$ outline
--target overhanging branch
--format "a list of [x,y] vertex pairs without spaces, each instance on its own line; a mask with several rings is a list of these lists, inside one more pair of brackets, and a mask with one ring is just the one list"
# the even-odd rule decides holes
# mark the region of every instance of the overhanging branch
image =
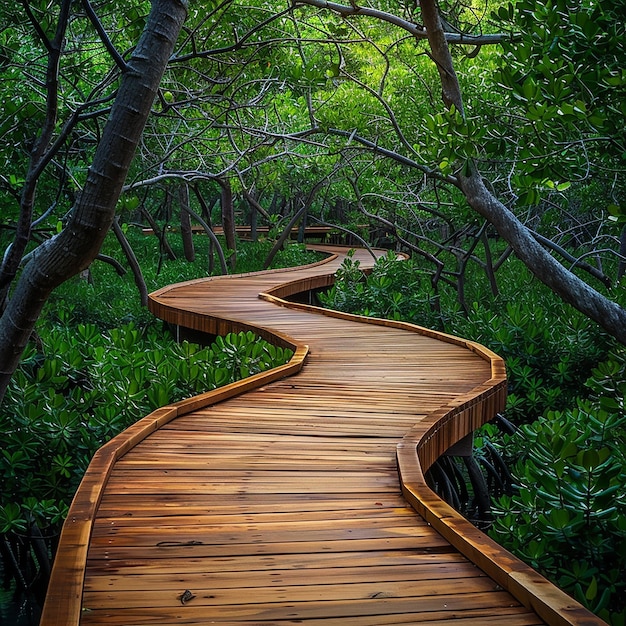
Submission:
[[[418,39],[427,39],[428,35],[426,30],[423,26],[417,25],[396,15],[380,10],[369,7],[362,7],[355,4],[344,5],[326,0],[295,0],[294,6],[306,5],[332,11],[344,18],[357,17],[372,17],[399,27]],[[511,35],[502,33],[492,34],[473,35],[457,32],[446,32],[445,36],[447,43],[479,46],[498,43],[511,40]]]

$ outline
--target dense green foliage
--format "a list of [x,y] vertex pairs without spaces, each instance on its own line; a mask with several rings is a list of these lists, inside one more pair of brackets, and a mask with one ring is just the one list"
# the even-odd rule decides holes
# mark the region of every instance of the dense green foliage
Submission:
[[478,457],[495,444],[512,465],[513,491],[495,502],[491,534],[501,543],[614,625],[625,624],[626,564],[626,502],[622,487],[626,478],[626,413],[623,406],[626,389],[626,354],[621,350],[611,354],[613,343],[582,316],[565,305],[554,303],[548,291],[533,283],[520,263],[511,264],[499,274],[500,295],[494,299],[484,295],[485,281],[476,280],[472,285],[472,303],[466,316],[459,310],[455,290],[442,288],[435,295],[422,263],[411,260],[399,262],[392,253],[378,261],[370,275],[365,276],[355,260],[348,259],[339,271],[334,288],[319,297],[324,305],[353,313],[404,320],[479,341],[506,358],[510,389],[505,417],[521,425],[515,436],[501,438],[491,426],[476,440],[482,445]]
[[577,401],[572,407],[559,412],[550,411],[532,424],[522,426],[516,434],[505,441],[504,449],[515,461],[512,469],[516,480],[515,495],[501,497],[496,503],[491,536],[543,573],[608,622],[615,625],[626,623],[626,495],[623,488],[626,478],[626,414],[624,407],[626,388],[626,355],[622,351],[598,366],[584,388],[591,398]]
[[[514,40],[504,44],[497,80],[508,100],[509,114],[523,116],[525,124],[510,120],[519,136],[515,158],[516,168],[514,186],[527,191],[519,204],[538,205],[539,194],[554,189],[561,191],[567,189],[571,181],[580,181],[583,173],[586,183],[591,177],[606,184],[604,210],[610,205],[615,213],[623,200],[623,185],[611,186],[611,170],[622,168],[626,162],[626,133],[623,122],[626,112],[626,78],[623,42],[626,32],[623,17],[626,11],[625,0],[596,0],[592,2],[577,0],[518,0],[513,4],[500,7],[493,17],[519,35]],[[557,144],[560,150],[549,150]]]

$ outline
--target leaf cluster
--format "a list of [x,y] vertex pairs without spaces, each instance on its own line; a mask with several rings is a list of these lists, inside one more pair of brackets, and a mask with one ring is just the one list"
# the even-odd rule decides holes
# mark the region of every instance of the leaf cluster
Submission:
[[360,268],[358,260],[354,260],[350,253],[337,272],[334,285],[326,292],[318,294],[319,300],[323,306],[334,309],[374,317],[401,320],[415,321],[419,319],[424,323],[424,314],[428,314],[428,321],[437,326],[441,323],[432,312],[435,295],[429,284],[429,276],[418,268],[410,261],[397,263],[397,257],[392,251],[385,256],[378,259],[372,271],[366,275]]
[[626,477],[626,414],[624,410],[626,387],[625,355],[622,351],[596,368],[587,384],[592,398],[578,401],[573,408],[559,412],[550,412],[531,424],[522,426],[505,444],[508,453],[517,459],[513,469],[517,483],[514,495],[499,497],[494,508],[495,518],[490,534],[503,545],[517,554],[611,624],[624,624],[626,619],[626,499],[622,488]]
[[[592,176],[612,178],[614,172],[623,172],[626,165],[626,138],[623,120],[626,115],[626,74],[624,70],[624,1],[595,0],[591,2],[580,0],[518,0],[494,11],[493,18],[514,33],[514,37],[503,45],[504,51],[495,80],[496,86],[509,96],[509,112],[502,117],[516,119],[511,128],[517,136],[514,173],[511,179],[520,192],[519,205],[537,205],[541,194],[542,181],[550,181],[557,186]],[[617,185],[613,192],[617,204],[623,200],[623,186]]]

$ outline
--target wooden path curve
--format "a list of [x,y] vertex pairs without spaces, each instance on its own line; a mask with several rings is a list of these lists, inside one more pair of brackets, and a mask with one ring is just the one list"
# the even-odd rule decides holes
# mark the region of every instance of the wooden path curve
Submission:
[[[41,626],[219,624],[223,626],[304,624],[308,626],[409,624],[434,625],[452,619],[459,625],[599,624],[603,623],[470,525],[425,486],[423,473],[446,449],[503,409],[506,382],[503,363],[497,356],[476,344],[405,324],[369,320],[284,302],[281,298],[330,284],[346,250],[317,246],[334,255],[326,262],[302,268],[200,280],[164,288],[150,297],[154,314],[176,325],[214,334],[250,329],[296,352],[289,365],[155,411],[104,446],[95,456],[72,505],[61,538]],[[371,265],[372,257],[361,249],[355,254],[363,266]]]

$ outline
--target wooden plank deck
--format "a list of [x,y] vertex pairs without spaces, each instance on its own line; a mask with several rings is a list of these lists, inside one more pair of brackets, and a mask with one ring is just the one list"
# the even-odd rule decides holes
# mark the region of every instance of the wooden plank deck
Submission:
[[[181,326],[216,334],[253,328],[262,335],[296,350],[290,365],[156,411],[104,446],[96,455],[74,500],[62,535],[41,626],[219,624],[223,626],[304,624],[308,626],[409,624],[434,625],[453,618],[458,625],[599,624],[603,623],[470,525],[424,486],[423,472],[447,448],[502,409],[505,398],[504,365],[499,358],[478,345],[400,323],[374,322],[285,303],[278,298],[330,283],[344,251],[318,246],[337,255],[328,262],[303,268],[203,280],[165,288],[151,296],[151,309],[160,317]],[[365,251],[356,252],[363,266],[373,261]]]

